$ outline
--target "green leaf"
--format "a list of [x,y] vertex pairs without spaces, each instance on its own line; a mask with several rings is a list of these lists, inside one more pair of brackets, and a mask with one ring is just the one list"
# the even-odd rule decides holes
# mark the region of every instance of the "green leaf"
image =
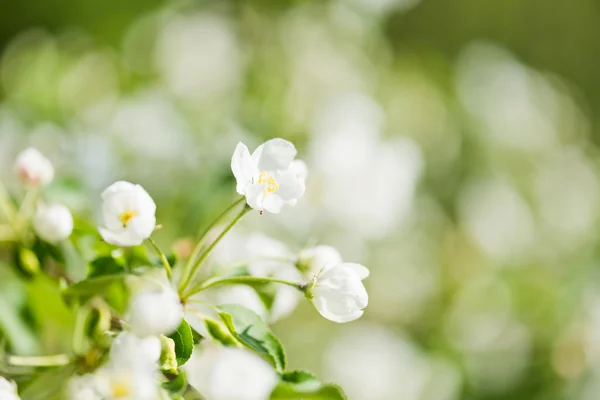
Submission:
[[68,297],[90,297],[99,294],[103,294],[109,286],[117,282],[123,281],[126,276],[125,274],[116,274],[112,275],[105,275],[92,278],[88,278],[69,287],[64,290],[63,294]]
[[176,359],[179,366],[181,366],[185,364],[192,354],[194,342],[192,331],[188,323],[184,320],[182,320],[181,324],[174,333],[168,336],[174,341],[175,345]]
[[274,390],[271,395],[271,400],[346,400],[347,398],[341,389],[337,385],[321,383],[314,374],[306,371],[293,371],[282,374],[282,380]]
[[166,390],[169,394],[171,398],[180,398],[186,391],[188,387],[187,379],[184,371],[180,371],[178,375],[166,382],[162,383],[162,388]]
[[209,334],[216,340],[226,346],[236,346],[237,343],[233,336],[226,330],[223,327],[219,322],[209,318],[205,318],[205,324]]
[[125,258],[121,256],[117,257],[114,257],[111,255],[99,257],[92,261],[89,266],[88,278],[98,277],[108,275],[113,275],[125,272]]
[[21,400],[58,400],[64,398],[64,390],[67,386],[67,382],[74,372],[76,368],[72,365],[68,365],[60,368],[53,369],[43,372],[35,377],[32,381],[25,385],[20,392]]
[[281,372],[285,370],[286,362],[285,352],[280,342],[260,317],[254,312],[242,306],[233,304],[221,305],[217,307],[220,311],[219,316],[234,337],[247,347],[253,350],[264,357],[271,362],[277,371]]

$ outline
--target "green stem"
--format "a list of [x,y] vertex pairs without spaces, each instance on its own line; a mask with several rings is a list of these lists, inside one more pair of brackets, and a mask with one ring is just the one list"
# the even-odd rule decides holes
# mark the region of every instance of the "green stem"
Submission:
[[240,212],[225,228],[219,235],[209,246],[201,255],[198,260],[191,268],[188,275],[182,280],[183,284],[180,288],[180,294],[182,294],[192,280],[202,262],[207,258],[210,253],[214,248],[220,241],[237,223],[251,208],[245,206]]
[[198,241],[186,263],[183,270],[182,279],[180,286],[180,291],[184,289],[187,284],[189,284],[188,279],[190,275],[190,270],[195,263],[197,258],[199,257],[203,247],[204,239],[213,228],[234,208],[246,199],[242,197],[233,203],[226,209],[214,220],[208,225],[199,237]]
[[5,359],[8,364],[14,366],[46,367],[57,366],[61,366],[71,364],[72,360],[70,356],[66,354],[57,354],[59,355],[43,356],[19,356],[9,355],[5,356]]
[[171,278],[171,267],[165,255],[164,254],[157,245],[152,238],[149,237],[147,240],[152,246],[158,255],[165,269],[167,276],[167,277],[170,281]]
[[26,225],[27,221],[31,218],[35,210],[35,206],[39,197],[40,190],[37,186],[35,187],[31,187],[27,192],[19,209],[15,223],[17,228],[23,235],[26,230]]
[[0,181],[0,212],[2,212],[11,226],[14,228],[15,219],[17,214],[17,211],[4,186]]
[[214,286],[224,284],[234,284],[238,283],[245,284],[250,284],[255,283],[262,284],[275,283],[284,284],[295,288],[299,290],[304,291],[307,285],[303,282],[293,282],[276,278],[266,277],[244,276],[236,276],[238,277],[222,278],[213,278],[206,281],[195,290],[185,297],[188,297]]

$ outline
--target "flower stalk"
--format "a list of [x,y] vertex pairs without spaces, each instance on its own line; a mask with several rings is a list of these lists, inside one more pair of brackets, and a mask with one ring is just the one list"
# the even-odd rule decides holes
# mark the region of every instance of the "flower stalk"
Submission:
[[155,251],[158,255],[163,265],[167,275],[167,277],[170,281],[172,274],[172,270],[170,265],[165,255],[152,238],[148,237],[147,240],[151,245],[154,249]]

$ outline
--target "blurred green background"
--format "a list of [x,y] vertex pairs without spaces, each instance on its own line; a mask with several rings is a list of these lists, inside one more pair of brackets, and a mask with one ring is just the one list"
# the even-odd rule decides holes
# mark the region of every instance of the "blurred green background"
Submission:
[[[278,215],[250,216],[239,229],[259,231],[285,241],[294,251],[318,242],[338,247],[346,260],[364,263],[373,272],[366,282],[371,302],[363,319],[340,326],[322,319],[307,303],[273,327],[287,348],[291,367],[309,369],[343,386],[352,400],[554,399],[597,399],[600,392],[600,284],[599,252],[600,182],[599,132],[600,82],[597,66],[600,43],[600,3],[595,1],[359,0],[305,1],[139,1],[5,0],[0,11],[0,176],[9,188],[18,188],[11,166],[17,152],[30,145],[36,146],[56,164],[59,176],[47,195],[98,221],[99,192],[114,180],[125,179],[142,184],[156,200],[163,229],[157,236],[163,246],[194,233],[234,198],[234,183],[228,159],[240,139],[252,148],[268,138],[281,136],[294,142],[309,166],[308,190],[297,206]],[[5,281],[0,296],[15,289]]]

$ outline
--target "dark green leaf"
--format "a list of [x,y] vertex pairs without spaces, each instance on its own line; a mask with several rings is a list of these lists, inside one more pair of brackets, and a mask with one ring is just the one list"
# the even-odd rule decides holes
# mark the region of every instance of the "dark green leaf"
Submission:
[[175,349],[177,362],[179,366],[184,365],[192,354],[194,342],[192,331],[190,327],[186,321],[182,320],[181,324],[174,333],[168,336],[174,341],[175,345]]
[[286,362],[285,352],[280,342],[260,317],[254,312],[240,305],[230,304],[232,305],[223,305],[216,307],[222,311],[218,314],[232,335],[239,341],[247,347],[253,350],[264,357],[272,363],[278,372],[285,370]]
[[271,395],[271,400],[345,400],[346,396],[338,386],[331,384],[324,384],[319,381],[314,374],[304,371],[293,371],[282,374],[282,380],[274,390]]
[[88,278],[90,278],[108,275],[113,275],[125,272],[125,261],[124,257],[114,257],[111,255],[106,256],[102,256],[92,261],[89,266]]
[[161,385],[169,393],[171,398],[178,398],[182,396],[186,392],[188,385],[187,379],[185,375],[184,371],[180,371],[179,374]]

